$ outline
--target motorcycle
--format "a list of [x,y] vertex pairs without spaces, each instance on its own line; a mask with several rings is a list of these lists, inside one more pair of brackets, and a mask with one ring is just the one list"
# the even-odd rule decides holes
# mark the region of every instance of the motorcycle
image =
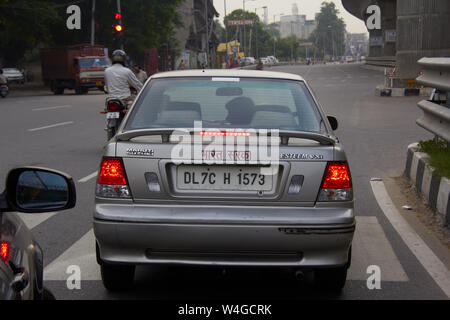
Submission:
[[125,116],[128,109],[126,103],[120,99],[116,98],[108,98],[105,103],[105,109],[100,112],[106,115],[107,125],[106,129],[107,133],[107,137],[108,141],[113,137],[114,137],[121,123]]
[[0,95],[3,99],[4,98],[8,95],[9,91],[9,89],[7,85],[3,84],[1,85],[0,86]]

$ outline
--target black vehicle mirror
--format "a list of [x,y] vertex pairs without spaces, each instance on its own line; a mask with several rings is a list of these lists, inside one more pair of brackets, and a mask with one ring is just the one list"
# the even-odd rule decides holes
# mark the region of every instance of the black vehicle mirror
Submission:
[[331,116],[329,116],[327,117],[333,131],[337,130],[338,128],[338,121],[335,117]]
[[57,211],[69,209],[74,207],[76,202],[76,190],[72,178],[61,172],[43,168],[38,168],[28,167],[26,168],[20,168],[12,170],[8,175],[6,186],[6,191],[4,195],[7,205],[6,211],[15,211],[29,213],[35,213]]
[[243,92],[242,88],[238,87],[221,87],[216,90],[216,96],[240,96],[244,93]]

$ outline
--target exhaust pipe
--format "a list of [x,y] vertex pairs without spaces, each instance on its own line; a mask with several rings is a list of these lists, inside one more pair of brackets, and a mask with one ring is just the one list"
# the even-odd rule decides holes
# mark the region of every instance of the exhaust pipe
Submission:
[[304,279],[304,275],[303,271],[299,270],[298,270],[293,274],[295,274],[295,278],[299,281],[302,281]]

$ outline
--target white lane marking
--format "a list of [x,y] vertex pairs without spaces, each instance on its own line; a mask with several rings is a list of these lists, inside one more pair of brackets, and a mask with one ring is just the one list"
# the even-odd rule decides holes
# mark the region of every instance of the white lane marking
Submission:
[[29,132],[33,132],[47,129],[52,128],[63,126],[75,123],[73,121],[69,121],[69,122],[58,123],[53,125],[46,126],[28,130]]
[[46,107],[32,109],[32,111],[42,111],[53,110],[66,108],[70,108],[73,106],[69,105],[66,105],[62,106]]
[[425,243],[409,225],[401,215],[393,203],[386,190],[384,183],[381,181],[371,181],[372,190],[380,207],[394,228],[398,233],[404,242],[441,289],[450,299],[450,272],[444,264]]
[[90,180],[96,177],[98,173],[98,171],[97,171],[77,181],[80,183],[85,183]]
[[44,270],[44,281],[55,280],[66,281],[70,275],[66,273],[68,266],[75,265],[80,267],[82,281],[89,280],[101,280],[101,277],[98,265],[96,261],[95,248],[95,238],[93,229],[91,229],[73,245],[47,266]]
[[17,213],[19,217],[23,220],[25,224],[30,230],[39,225],[48,219],[52,217],[58,213],[59,212],[50,212],[48,213],[31,214],[23,213]]
[[362,280],[366,281],[370,275],[367,272],[367,268],[372,265],[379,266],[381,271],[381,281],[386,281],[405,282],[409,280],[402,266],[394,252],[381,226],[378,221],[377,217],[371,216],[367,217],[363,216],[357,216],[356,230],[352,246],[352,260],[348,275],[348,280]]

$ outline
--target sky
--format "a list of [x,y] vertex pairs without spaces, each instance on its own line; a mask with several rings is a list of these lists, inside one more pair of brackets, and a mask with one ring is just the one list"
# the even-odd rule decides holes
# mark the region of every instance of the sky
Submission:
[[[320,12],[321,3],[325,0],[245,0],[245,7],[246,11],[254,12],[255,8],[261,8],[264,6],[268,6],[268,13],[269,23],[273,23],[274,15],[277,15],[275,20],[279,21],[279,14],[290,15],[292,12],[292,4],[297,3],[299,14],[305,14],[308,20],[314,19],[316,12]],[[347,26],[347,31],[350,33],[367,33],[367,29],[363,21],[356,18],[345,10],[340,0],[331,1],[327,0],[329,2],[334,2],[340,13],[339,16],[343,18]],[[223,17],[225,16],[224,3],[226,1],[226,10],[227,14],[231,13],[234,10],[243,8],[243,0],[213,0],[214,5],[220,16],[219,18],[223,25]],[[260,9],[256,11],[262,20],[263,17],[263,9]]]

